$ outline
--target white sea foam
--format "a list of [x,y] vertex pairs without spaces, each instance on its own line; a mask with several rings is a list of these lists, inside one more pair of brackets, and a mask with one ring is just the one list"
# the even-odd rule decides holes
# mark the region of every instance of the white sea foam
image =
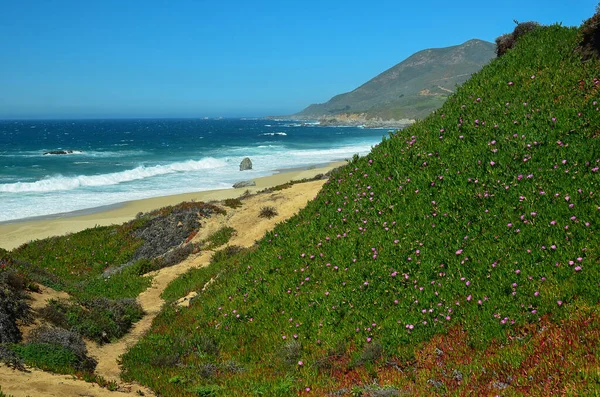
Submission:
[[[205,190],[227,188],[236,182],[273,174],[276,170],[308,166],[335,160],[350,158],[356,153],[363,155],[369,152],[375,140],[369,138],[341,140],[331,148],[324,143],[302,149],[302,145],[289,144],[288,139],[265,139],[256,146],[224,146],[204,152],[206,157],[198,161],[191,160],[167,164],[162,163],[137,167],[133,166],[124,171],[90,176],[55,176],[33,182],[21,182],[16,178],[2,178],[4,183],[0,185],[0,202],[4,210],[0,213],[0,221],[14,220],[34,216],[42,216],[92,208],[131,200]],[[89,162],[94,165],[95,157],[116,157],[111,164],[118,167],[117,162],[128,157],[125,153],[136,153],[135,151],[119,152],[105,151],[101,148],[95,148],[95,152],[87,151],[82,155],[70,158],[69,163],[78,162]],[[253,170],[239,172],[239,163],[245,157],[250,157],[253,163]],[[149,155],[141,158],[151,159],[155,156]],[[81,166],[73,166],[74,173]]]
[[287,133],[283,132],[275,132],[271,133],[264,133],[259,135],[262,136],[273,136],[277,135],[282,136],[287,136]]
[[49,192],[67,190],[71,190],[83,187],[90,187],[107,186],[149,178],[157,176],[183,172],[198,171],[222,167],[226,164],[223,161],[212,158],[206,158],[198,161],[191,160],[183,162],[148,167],[140,166],[130,170],[106,174],[86,176],[88,175],[81,175],[72,177],[60,176],[56,176],[34,182],[22,182],[0,185],[0,192],[12,193],[31,192]]

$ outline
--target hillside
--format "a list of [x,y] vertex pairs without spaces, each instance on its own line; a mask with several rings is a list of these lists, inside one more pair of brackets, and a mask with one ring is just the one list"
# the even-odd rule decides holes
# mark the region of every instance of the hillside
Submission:
[[216,395],[364,395],[387,391],[376,395],[499,394],[556,395],[576,390],[579,395],[598,393],[600,267],[598,191],[600,157],[598,95],[600,65],[595,61],[583,63],[575,51],[579,38],[578,28],[542,27],[522,37],[514,48],[473,76],[435,114],[381,142],[367,157],[357,158],[333,175],[318,196],[303,211],[265,236],[255,249],[192,272],[172,286],[171,297],[205,289],[186,310],[167,306],[155,321],[152,331],[123,357],[125,379],[137,380],[169,396]]
[[314,104],[293,116],[301,118],[327,118],[339,115],[360,115],[365,118],[397,119],[422,119],[432,111],[440,107],[449,95],[455,91],[457,85],[464,83],[473,73],[478,71],[495,56],[495,45],[488,42],[474,39],[457,46],[424,50],[416,53],[350,92],[338,95],[323,104]]

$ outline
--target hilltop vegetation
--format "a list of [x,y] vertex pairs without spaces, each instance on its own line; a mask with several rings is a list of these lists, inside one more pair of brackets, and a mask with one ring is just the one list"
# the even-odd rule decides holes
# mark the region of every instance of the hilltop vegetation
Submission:
[[124,378],[150,386],[161,395],[178,396],[217,395],[391,395],[472,394],[539,395],[600,393],[600,311],[599,169],[600,165],[600,64],[596,58],[583,63],[577,48],[582,39],[581,29],[553,26],[537,28],[520,38],[512,48],[478,72],[428,118],[390,136],[363,158],[356,158],[331,176],[321,192],[304,210],[266,235],[255,250],[232,253],[206,268],[190,271],[170,289],[168,300],[174,298],[173,292],[202,291],[188,309],[166,305],[148,334],[123,357]]

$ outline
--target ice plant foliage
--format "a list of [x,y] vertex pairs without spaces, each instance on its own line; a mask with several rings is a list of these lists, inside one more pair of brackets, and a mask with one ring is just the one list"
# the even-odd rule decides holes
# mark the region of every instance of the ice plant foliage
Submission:
[[[261,378],[272,396],[289,376],[288,391],[300,394],[324,395],[351,380],[357,384],[371,383],[370,372],[385,380],[390,362],[411,362],[417,346],[451,330],[460,329],[464,345],[485,347],[508,338],[524,328],[534,328],[546,318],[557,323],[581,307],[597,305],[600,298],[600,237],[597,232],[600,225],[600,113],[598,109],[600,66],[597,61],[582,62],[574,50],[578,40],[578,29],[558,26],[540,27],[520,38],[517,46],[473,76],[435,113],[426,119],[383,140],[367,157],[355,158],[332,175],[318,196],[304,210],[266,235],[256,250],[219,267],[219,277],[189,309],[178,311],[168,306],[156,320],[151,332],[123,358],[125,378],[147,383],[166,395],[186,395],[185,387],[156,380],[184,374],[191,383],[216,382],[233,394],[246,392]],[[238,374],[220,376],[207,381],[195,375],[194,364],[210,362],[219,365],[233,358],[248,369]],[[182,362],[168,367],[155,365],[166,348]],[[219,354],[202,353],[201,340],[217,340]],[[210,271],[210,267],[187,274],[190,279]],[[521,382],[545,383],[533,375]],[[411,379],[429,387],[426,379]],[[376,366],[361,372],[364,363]],[[510,385],[505,378],[492,381]],[[289,359],[293,342],[293,362]]]

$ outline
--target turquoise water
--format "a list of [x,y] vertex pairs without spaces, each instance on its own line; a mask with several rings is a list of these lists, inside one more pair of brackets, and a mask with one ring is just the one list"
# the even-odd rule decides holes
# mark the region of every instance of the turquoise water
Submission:
[[[197,191],[228,188],[235,182],[273,174],[280,169],[300,167],[350,158],[355,154],[364,155],[387,134],[387,130],[375,130],[352,127],[324,127],[287,121],[226,119],[220,120],[176,120],[0,121],[0,206],[0,222],[87,209],[137,199]],[[251,157],[254,170],[239,172],[239,163],[245,157]],[[51,155],[43,153],[56,150],[70,150],[74,152],[66,155]]]

